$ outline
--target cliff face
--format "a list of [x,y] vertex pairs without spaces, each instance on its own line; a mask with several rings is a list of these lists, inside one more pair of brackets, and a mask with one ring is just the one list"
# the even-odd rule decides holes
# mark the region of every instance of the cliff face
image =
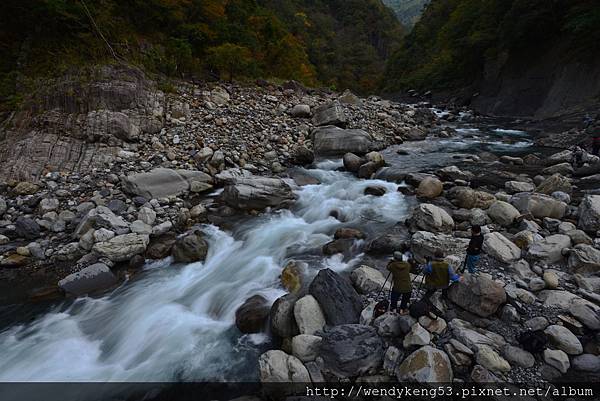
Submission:
[[586,60],[570,58],[568,43],[562,43],[558,45],[541,49],[536,52],[527,54],[504,55],[487,62],[482,81],[474,90],[480,93],[473,98],[472,105],[476,110],[487,114],[518,116],[530,116],[536,118],[548,118],[573,113],[592,106],[600,101],[600,54]]

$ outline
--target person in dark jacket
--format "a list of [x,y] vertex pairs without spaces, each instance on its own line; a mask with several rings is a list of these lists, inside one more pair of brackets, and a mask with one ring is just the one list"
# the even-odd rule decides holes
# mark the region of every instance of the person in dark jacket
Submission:
[[394,259],[387,266],[387,270],[391,271],[393,284],[391,295],[390,310],[393,311],[397,310],[398,302],[401,297],[400,308],[398,312],[402,315],[408,314],[408,303],[409,305],[412,289],[412,284],[410,274],[412,266],[407,256],[400,252],[394,252]]
[[450,283],[461,281],[461,276],[457,275],[445,259],[444,252],[436,249],[433,260],[427,263],[424,268],[423,271],[425,275],[425,285],[426,291],[423,299],[429,302],[431,297],[439,290],[445,291],[449,287]]
[[477,271],[477,264],[479,260],[482,249],[484,238],[481,231],[481,227],[478,225],[473,225],[471,229],[472,234],[466,253],[465,265],[467,269],[470,274],[475,274]]

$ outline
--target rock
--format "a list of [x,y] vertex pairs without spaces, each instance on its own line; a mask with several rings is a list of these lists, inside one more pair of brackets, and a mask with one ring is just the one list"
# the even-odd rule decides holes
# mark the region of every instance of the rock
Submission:
[[337,102],[330,102],[316,107],[314,111],[313,122],[315,126],[326,126],[330,125],[337,126],[342,128],[346,126],[346,116],[343,107]]
[[343,157],[343,161],[344,167],[346,170],[357,174],[362,164],[365,162],[363,158],[352,153],[346,153]]
[[353,287],[349,279],[336,273],[330,269],[321,269],[310,285],[309,289],[309,293],[317,300],[323,311],[328,324],[333,325],[349,324],[358,322],[362,308],[362,302],[360,297]]
[[314,161],[314,155],[313,151],[302,145],[298,145],[293,149],[292,156],[293,154],[292,163],[299,165],[304,166],[312,164]]
[[595,331],[600,330],[600,307],[588,301],[582,299],[576,298],[571,303],[569,307],[569,312],[578,320],[584,325],[591,330]]
[[274,334],[283,338],[289,338],[294,336],[299,333],[299,331],[294,314],[294,308],[297,298],[291,294],[286,294],[275,301],[271,308],[270,315],[270,323],[271,329]]
[[203,238],[200,232],[194,232],[178,237],[175,242],[172,249],[172,255],[175,261],[179,263],[190,263],[199,261],[203,261],[206,257],[208,250],[208,244]]
[[507,192],[512,194],[520,192],[533,192],[535,188],[535,186],[531,183],[527,182],[515,181],[507,181],[505,184],[505,188]]
[[128,205],[123,201],[119,199],[113,199],[108,202],[107,206],[109,210],[118,215],[122,215],[123,214],[127,211],[128,207]]
[[354,324],[346,324],[331,328],[324,333],[321,345],[321,357],[323,358],[325,369],[337,376],[343,378],[360,376],[379,369],[382,365],[384,353],[384,344],[381,338],[377,334],[375,328],[369,326]]
[[523,165],[524,163],[523,159],[518,157],[514,157],[505,155],[506,156],[501,156],[499,160],[503,163],[510,164],[519,165]]
[[302,273],[297,263],[293,261],[289,261],[283,269],[281,275],[281,282],[283,286],[288,292],[293,293],[297,293],[301,290],[302,286]]
[[472,350],[477,351],[481,346],[486,345],[496,349],[498,349],[506,344],[506,340],[501,336],[493,332],[483,329],[474,327],[474,326],[466,321],[456,318],[449,322],[449,326],[452,332],[454,338],[464,344]]
[[462,282],[458,282],[452,285],[447,291],[448,297],[451,301],[468,311],[476,314],[482,317],[487,317],[493,315],[501,305],[505,303],[507,298],[504,288],[498,283],[482,275],[474,276],[466,273]]
[[409,218],[408,222],[412,230],[416,231],[421,230],[432,232],[451,232],[454,227],[454,222],[451,216],[443,209],[431,204],[421,204],[414,209],[410,218]]
[[544,333],[548,335],[550,343],[554,346],[570,355],[578,355],[583,353],[583,347],[581,343],[573,333],[568,329],[563,326],[555,325],[551,325],[545,329]]
[[33,183],[25,181],[22,181],[17,184],[13,189],[14,192],[18,195],[32,195],[39,191],[39,186]]
[[543,353],[544,361],[553,367],[557,369],[562,373],[566,373],[570,366],[569,358],[567,354],[560,350],[554,350],[546,349]]
[[296,199],[290,187],[283,180],[278,178],[262,177],[255,176],[250,178],[237,178],[235,184],[227,185],[224,189],[222,196],[223,200],[230,206],[234,208],[246,210],[261,210],[267,207],[283,207],[288,206]]
[[433,257],[437,249],[438,250],[442,250],[448,255],[460,255],[464,255],[469,241],[466,239],[458,238],[445,234],[436,234],[425,231],[419,231],[414,233],[410,241],[412,251],[415,257],[420,263],[424,263],[426,257]]
[[440,335],[444,333],[447,328],[447,324],[445,320],[440,317],[435,318],[437,319],[432,319],[428,316],[423,316],[419,318],[419,322],[425,329],[431,333]]
[[132,233],[117,236],[107,241],[94,244],[92,250],[96,253],[103,257],[105,257],[114,262],[122,262],[127,261],[135,255],[144,253],[149,242],[148,236],[144,235],[140,235]]
[[164,168],[157,168],[149,172],[133,174],[125,177],[121,180],[124,191],[130,194],[144,197],[148,199],[153,199],[166,198],[180,195],[189,191],[191,187],[191,182],[198,182],[208,184],[213,180],[209,175],[199,171],[183,170],[176,170]]
[[339,102],[343,104],[348,104],[358,106],[362,106],[362,100],[357,96],[347,89],[343,93],[338,99]]
[[264,383],[310,383],[311,379],[307,369],[298,358],[287,354],[280,350],[270,350],[261,355],[258,360],[260,381]]
[[215,87],[210,93],[210,101],[218,106],[223,106],[230,102],[230,96],[228,92],[223,88],[219,87]]
[[563,202],[561,202],[549,196],[537,193],[531,193],[527,192],[525,193],[518,193],[512,196],[510,202],[518,210],[523,214],[529,213],[538,218],[550,217],[561,219],[565,214],[568,206]]
[[574,245],[584,244],[591,245],[593,244],[593,241],[584,231],[580,230],[575,230],[565,233],[570,237],[573,244]]
[[514,221],[520,216],[520,212],[514,207],[510,204],[506,202],[500,201],[496,201],[491,204],[487,211],[487,213],[492,220],[502,226],[507,227],[513,224]]
[[311,117],[311,110],[309,105],[301,104],[299,104],[294,106],[290,112],[291,116],[295,118],[307,118]]
[[536,240],[539,235],[527,230],[523,230],[514,235],[512,240],[519,248],[523,250],[527,250]]
[[586,232],[592,233],[596,233],[600,228],[600,195],[588,195],[584,197],[579,206],[579,216],[578,227]]
[[448,166],[443,168],[438,171],[438,175],[444,179],[451,181],[460,180],[468,181],[473,178],[473,174],[469,172],[465,172],[461,170],[456,166]]
[[334,239],[363,239],[366,237],[365,236],[360,230],[346,227],[342,227],[342,228],[337,229],[334,234]]
[[530,266],[528,262],[522,259],[510,265],[510,269],[515,272],[517,277],[524,280],[529,280],[538,277],[530,268]]
[[0,268],[16,268],[25,266],[30,263],[30,259],[28,257],[21,255],[17,253],[14,253],[0,259]]
[[322,338],[317,336],[306,334],[301,334],[292,338],[292,354],[300,360],[300,361],[305,362],[314,361],[319,354]]
[[429,199],[435,198],[441,195],[443,191],[443,186],[442,182],[438,179],[433,177],[427,177],[422,180],[419,184],[416,191],[417,196]]
[[294,316],[298,327],[301,334],[313,334],[323,329],[325,325],[325,319],[321,307],[315,298],[311,295],[307,295],[295,302],[294,311]]
[[574,231],[576,230],[576,226],[572,223],[568,222],[560,222],[558,226],[558,233],[563,234],[567,234],[567,236],[569,232]]
[[140,220],[135,220],[137,221],[132,222],[130,226],[130,230],[134,233],[146,235],[150,235],[152,232],[152,226],[149,225]]
[[114,232],[118,234],[124,234],[129,231],[129,227],[126,221],[121,217],[114,214],[111,210],[104,206],[98,206],[90,210],[80,222],[75,231],[74,234],[77,238],[80,238],[93,228],[97,230],[103,228]]
[[355,287],[359,293],[364,294],[368,294],[375,291],[379,290],[383,285],[385,281],[385,278],[381,272],[368,266],[363,265],[356,269],[350,274],[350,278]]
[[58,286],[67,293],[74,296],[80,296],[106,289],[111,287],[117,283],[117,278],[111,271],[109,267],[102,263],[96,263],[66,277],[58,282]]
[[573,358],[571,366],[573,369],[584,372],[600,373],[600,356],[589,354],[584,354]]
[[493,372],[498,373],[504,373],[509,372],[511,368],[510,364],[495,351],[491,347],[483,345],[478,348],[476,355],[476,362],[487,369]]
[[496,199],[493,195],[486,192],[480,191],[476,191],[469,188],[463,187],[456,187],[448,194],[454,199],[457,206],[463,208],[470,209],[474,208],[487,209]]
[[568,162],[564,162],[566,163],[561,163],[550,166],[542,170],[542,174],[546,175],[548,174],[561,175],[559,174],[565,175],[569,175],[573,174],[574,170],[570,163]]
[[517,245],[512,242],[503,235],[497,232],[493,232],[485,235],[483,247],[483,251],[492,257],[504,263],[509,263],[520,259],[521,255],[521,251]]
[[543,273],[543,280],[545,284],[546,287],[550,289],[554,289],[558,288],[559,284],[559,278],[557,274],[553,272],[547,271]]
[[413,346],[421,346],[429,344],[431,340],[431,336],[429,332],[425,329],[418,323],[415,323],[412,327],[410,332],[406,334],[403,340],[403,348],[409,348]]
[[376,328],[379,335],[383,337],[396,337],[403,334],[400,319],[400,315],[390,312],[386,312],[373,321],[372,325]]
[[542,301],[544,306],[549,307],[556,307],[564,309],[568,309],[573,301],[575,299],[580,298],[573,294],[567,291],[550,290],[546,290],[538,293],[538,298]]
[[60,201],[58,199],[54,198],[45,198],[40,201],[39,206],[40,213],[43,214],[53,211],[57,210],[58,209],[60,205]]
[[263,331],[266,322],[269,316],[270,308],[266,299],[260,295],[254,295],[246,300],[236,311],[235,317],[236,317],[235,323],[237,328],[243,333],[257,333]]
[[328,126],[315,129],[313,135],[313,150],[316,156],[341,156],[347,153],[365,154],[370,151],[373,146],[372,137],[365,131],[358,129],[343,129],[332,126]]
[[94,242],[103,242],[108,241],[113,238],[114,238],[116,234],[112,231],[105,228],[100,228],[100,229],[93,231],[93,234]]
[[568,265],[570,269],[577,273],[596,273],[600,271],[600,250],[597,249],[590,245],[581,244],[575,246],[570,252],[568,260]]
[[550,195],[558,191],[563,192],[567,194],[571,194],[573,190],[571,183],[569,179],[560,174],[553,174],[538,185],[535,191],[543,194]]
[[513,346],[508,344],[502,348],[502,354],[507,361],[512,363],[520,367],[526,368],[530,368],[534,366],[535,362],[535,357],[530,353],[518,347]]
[[539,316],[534,318],[533,318],[525,322],[525,327],[533,331],[540,330],[544,330],[549,324],[548,320],[544,317],[543,316]]
[[23,216],[19,216],[15,222],[15,231],[18,237],[23,238],[30,240],[35,239],[40,237],[40,227],[38,223],[34,220]]
[[5,200],[1,195],[0,197],[0,217],[2,217],[6,211],[7,209],[7,204]]
[[400,382],[404,381],[424,383],[439,383],[441,382],[448,383],[453,381],[453,372],[451,367],[451,363],[446,353],[431,346],[427,345],[415,351],[406,358],[399,367],[397,371],[397,378]]
[[324,255],[329,255],[327,256],[338,254],[348,254],[353,245],[354,241],[353,239],[336,239],[326,244],[322,247],[322,251]]
[[173,225],[171,221],[166,221],[164,222],[159,224],[153,227],[152,232],[152,236],[160,236],[165,234],[169,232],[173,227]]
[[361,165],[358,171],[357,175],[359,178],[370,179],[380,167],[374,162],[368,162],[366,163]]
[[536,261],[548,264],[556,263],[563,259],[563,255],[562,253],[563,249],[571,247],[571,241],[569,236],[560,234],[555,234],[536,242],[530,246],[527,255],[527,259],[531,261]]

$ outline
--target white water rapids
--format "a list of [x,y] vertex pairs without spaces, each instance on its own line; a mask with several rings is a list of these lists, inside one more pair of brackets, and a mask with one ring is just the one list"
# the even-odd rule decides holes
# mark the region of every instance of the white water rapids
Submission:
[[[250,296],[260,294],[273,301],[284,293],[279,283],[280,270],[290,258],[308,262],[307,274],[312,277],[319,268],[328,267],[341,272],[356,263],[360,255],[345,261],[338,255],[330,258],[319,256],[321,246],[330,241],[336,228],[346,226],[375,230],[394,224],[405,217],[409,205],[395,183],[373,180],[359,180],[348,173],[333,171],[342,164],[338,162],[322,162],[316,169],[304,171],[322,183],[296,188],[298,200],[292,209],[262,215],[244,223],[232,233],[223,232],[214,226],[205,226],[205,234],[210,247],[206,261],[182,266],[171,266],[168,260],[148,265],[142,275],[100,298],[83,298],[56,307],[27,324],[10,327],[0,334],[0,381],[205,381],[226,380],[233,381],[256,380],[257,356],[270,345],[268,335],[241,335],[235,327],[235,310]],[[387,195],[380,197],[364,196],[364,189],[372,184],[387,188]],[[344,218],[345,224],[328,215],[335,209]]]

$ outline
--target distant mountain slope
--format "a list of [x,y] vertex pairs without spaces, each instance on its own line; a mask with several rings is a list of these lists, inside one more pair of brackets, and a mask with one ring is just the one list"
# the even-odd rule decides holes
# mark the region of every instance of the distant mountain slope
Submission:
[[411,28],[417,22],[421,15],[424,9],[430,0],[382,0],[385,4],[393,10],[397,16],[404,26]]
[[600,8],[596,0],[433,0],[426,9],[421,19],[404,41],[399,51],[389,59],[385,82],[387,93],[409,89],[431,89],[468,100],[482,112],[503,115],[516,115],[545,117],[565,112],[565,110],[600,99]]

